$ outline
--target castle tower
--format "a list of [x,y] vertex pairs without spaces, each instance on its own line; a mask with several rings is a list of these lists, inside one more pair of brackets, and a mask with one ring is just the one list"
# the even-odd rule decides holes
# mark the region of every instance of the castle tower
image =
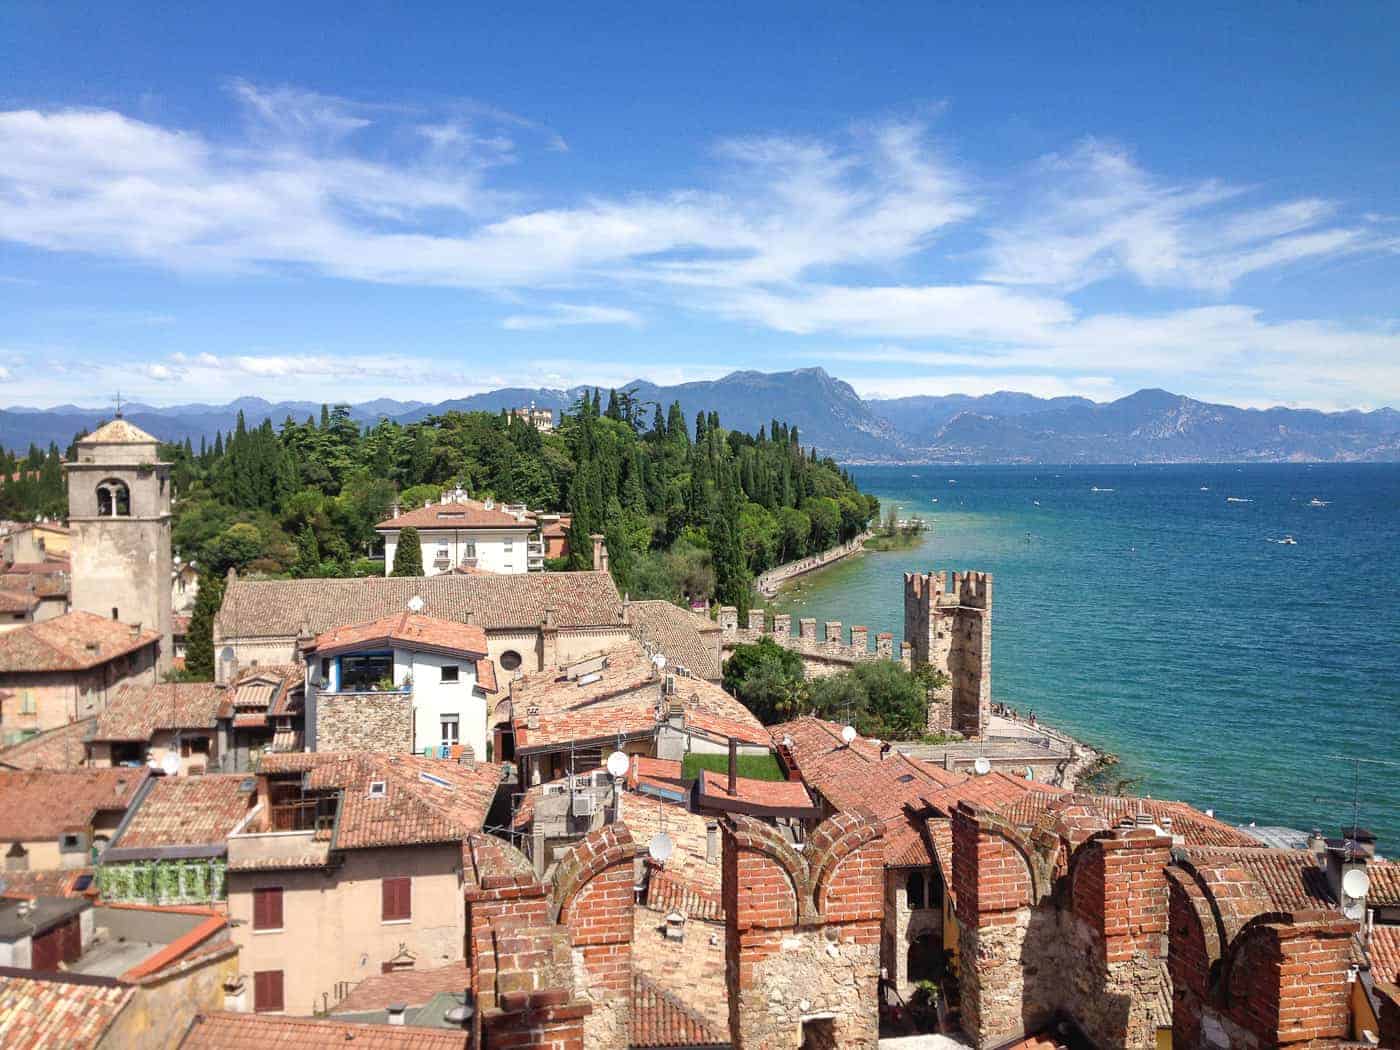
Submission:
[[72,550],[71,607],[160,632],[159,670],[169,668],[172,652],[171,620],[172,530],[170,464],[158,462],[158,440],[118,416],[76,444],[76,459],[66,465]]
[[905,639],[910,645],[913,665],[930,664],[946,676],[948,684],[934,696],[934,700],[951,704],[951,728],[970,738],[980,737],[986,730],[990,717],[992,575],[984,572],[953,573],[951,588],[943,571],[937,570],[927,574],[905,573]]

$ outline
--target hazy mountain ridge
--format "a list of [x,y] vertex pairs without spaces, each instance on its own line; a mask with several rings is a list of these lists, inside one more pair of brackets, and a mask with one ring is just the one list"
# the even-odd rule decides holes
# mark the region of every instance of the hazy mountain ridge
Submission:
[[[738,371],[719,379],[663,387],[640,379],[628,385],[642,402],[680,402],[689,422],[699,412],[718,411],[726,426],[750,432],[776,418],[797,426],[803,442],[847,462],[1050,463],[1344,461],[1400,461],[1400,413],[1393,410],[1326,412],[1294,408],[1240,409],[1150,388],[1103,404],[1079,397],[1041,398],[1017,392],[862,400],[851,386],[817,367],[780,373]],[[249,425],[318,416],[321,404],[241,398],[226,405],[126,406],[126,418],[164,440],[198,440],[232,428],[241,409]],[[451,411],[497,411],[530,403],[557,411],[570,407],[589,386],[567,388],[507,388],[431,404],[380,399],[351,407],[352,417],[364,424],[387,418],[406,423]],[[32,443],[66,445],[80,429],[92,429],[111,413],[65,405],[48,410],[0,409],[0,444],[20,451]]]

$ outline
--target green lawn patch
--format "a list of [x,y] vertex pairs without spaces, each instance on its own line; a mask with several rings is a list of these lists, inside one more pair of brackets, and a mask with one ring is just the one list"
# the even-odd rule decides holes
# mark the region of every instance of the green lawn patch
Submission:
[[[768,781],[781,781],[786,779],[777,758],[771,755],[741,755],[737,757],[737,772],[739,777]],[[685,780],[698,779],[701,770],[709,770],[722,774],[728,774],[728,756],[724,754],[707,754],[689,753],[683,758],[682,775]]]

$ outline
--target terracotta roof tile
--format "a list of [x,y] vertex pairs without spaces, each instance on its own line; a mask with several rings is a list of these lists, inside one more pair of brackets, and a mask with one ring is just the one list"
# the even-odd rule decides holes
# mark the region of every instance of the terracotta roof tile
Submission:
[[228,587],[217,621],[222,638],[259,637],[296,637],[304,624],[316,635],[344,623],[368,621],[400,612],[415,595],[425,600],[425,614],[464,623],[468,617],[486,630],[539,627],[548,609],[553,609],[558,627],[621,626],[622,602],[609,572],[534,572],[486,576],[378,577],[347,579],[270,580],[236,580]]
[[272,716],[300,714],[304,697],[305,665],[301,663],[265,665],[248,669],[240,674],[229,689],[224,691],[218,713],[219,718],[233,718],[236,712],[256,712]]
[[74,897],[84,895],[75,889],[75,883],[83,876],[92,876],[96,870],[91,867],[73,868],[17,871],[6,871],[0,878],[4,883],[4,895],[9,896],[50,897]]
[[157,643],[160,637],[156,632],[138,629],[91,613],[75,611],[50,620],[31,624],[0,634],[0,672],[28,672],[82,670],[100,665],[126,654]]
[[48,771],[0,772],[0,842],[58,839],[62,833],[89,827],[99,810],[123,811],[128,808],[141,785],[150,774],[146,769],[115,768]]
[[83,1050],[97,1046],[136,990],[132,987],[110,979],[54,974],[36,975],[33,971],[0,968],[0,1045],[28,1050]]
[[181,1050],[342,1050],[351,1045],[357,1050],[465,1050],[470,1045],[467,1032],[409,1026],[352,1023],[339,1021],[258,1014],[221,1012],[197,1015],[180,1045]]
[[467,654],[484,657],[488,650],[484,630],[479,626],[405,611],[363,623],[336,627],[319,635],[314,642],[314,650],[318,655],[327,656],[375,645],[390,646],[452,654]]
[[433,503],[380,522],[375,526],[378,531],[392,531],[410,527],[420,530],[487,529],[534,529],[536,520],[527,513],[522,519],[496,505],[490,508],[483,503],[471,499],[450,503]]
[[78,441],[77,445],[114,444],[158,444],[158,439],[123,418],[115,418],[98,427],[94,432]]
[[[259,765],[259,774],[304,772],[307,791],[339,790],[342,798],[335,831],[334,850],[461,841],[468,835],[481,830],[503,774],[502,765],[481,762],[469,767],[455,762],[411,756],[370,753],[297,753],[264,755]],[[369,798],[369,785],[379,780],[386,783],[385,797]],[[428,778],[446,781],[445,786]]]
[[40,603],[40,598],[34,593],[27,589],[0,588],[0,613],[26,615],[32,612]]
[[1368,951],[1372,974],[1376,978],[1392,984],[1400,983],[1400,926],[1390,926],[1376,925],[1372,930]]
[[[19,769],[65,770],[80,768],[86,760],[85,740],[95,724],[95,718],[88,718],[40,733],[0,751],[0,767]],[[11,695],[0,692],[0,704]]]
[[396,1004],[416,1006],[426,1003],[436,994],[444,992],[461,993],[470,981],[470,971],[465,960],[440,967],[422,970],[404,970],[372,976],[360,982],[332,1010],[332,1014],[365,1013],[381,1010]]
[[155,732],[163,730],[214,730],[224,690],[211,683],[169,683],[154,685],[128,684],[119,687],[106,707],[97,717],[92,739],[102,741],[149,741]]
[[1073,806],[1084,806],[1100,816],[1105,827],[1112,827],[1125,818],[1145,811],[1160,824],[1164,817],[1171,818],[1173,834],[1183,837],[1186,846],[1218,846],[1252,848],[1263,848],[1259,841],[1236,827],[1215,819],[1183,802],[1123,796],[1112,796],[1074,793],[1051,795],[1040,792],[1028,792],[1022,799],[1003,808],[1003,814],[1013,823],[1029,828],[1044,818],[1047,811]]
[[702,1016],[685,1005],[681,998],[663,989],[647,976],[634,971],[632,979],[632,997],[629,1021],[629,1045],[635,1047],[685,1047],[729,1044],[728,1033],[717,1032]]
[[1186,848],[1185,854],[1188,861],[1212,888],[1218,904],[1229,913],[1222,917],[1237,929],[1255,915],[1270,912],[1293,912],[1314,910],[1335,911],[1336,905],[1328,887],[1325,873],[1318,867],[1312,854],[1306,851],[1274,849],[1260,846],[1253,848],[1206,847]]
[[17,563],[8,567],[7,571],[0,575],[0,594],[28,593],[40,599],[67,597],[69,591],[69,580],[66,563],[60,566],[49,563],[35,563],[31,565]]
[[228,836],[247,815],[255,799],[255,792],[240,790],[250,778],[243,774],[207,774],[199,776],[159,777],[132,814],[120,837],[112,842],[112,848],[127,849],[219,844],[226,842]]
[[638,640],[651,645],[664,654],[672,664],[680,664],[697,677],[717,681],[722,675],[714,651],[706,641],[706,635],[719,632],[719,626],[707,618],[663,600],[632,601],[629,607],[632,636]]
[[772,781],[740,777],[736,777],[736,791],[732,794],[728,791],[728,775],[710,770],[701,770],[700,791],[702,801],[706,797],[744,802],[760,806],[787,808],[811,808],[813,804],[805,786],[800,780]]
[[[593,740],[620,734],[637,735],[652,731],[658,723],[657,710],[661,697],[662,681],[640,643],[632,642],[604,653],[608,664],[594,675],[571,675],[554,668],[519,678],[511,701],[517,751],[560,746],[573,741]],[[714,683],[695,678],[676,677],[676,697],[682,705],[686,725],[721,740],[731,736],[746,743],[768,743],[767,732],[747,708]]]
[[1374,861],[1367,865],[1367,872],[1371,882],[1368,894],[1368,905],[1372,907],[1400,907],[1400,862],[1392,861]]

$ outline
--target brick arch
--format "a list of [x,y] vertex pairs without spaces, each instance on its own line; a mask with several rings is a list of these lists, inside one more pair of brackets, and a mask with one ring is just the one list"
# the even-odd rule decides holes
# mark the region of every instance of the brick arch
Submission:
[[816,828],[809,837],[804,857],[808,872],[814,910],[819,916],[827,913],[828,895],[838,869],[864,845],[882,837],[884,833],[884,824],[871,810],[861,807],[831,817]]
[[639,850],[626,824],[612,823],[590,833],[577,844],[557,863],[548,888],[549,911],[552,920],[561,923],[569,922],[569,907],[593,880],[610,869],[623,864],[631,865]]
[[528,857],[519,849],[507,841],[485,833],[468,835],[465,852],[472,868],[468,888],[468,898],[537,897],[544,895],[544,888]]
[[731,814],[724,826],[732,837],[732,846],[738,850],[747,850],[763,856],[784,875],[790,885],[794,903],[794,921],[801,923],[811,923],[817,921],[809,864],[773,827],[743,814]]
[[989,809],[964,802],[960,804],[959,810],[971,818],[977,826],[978,831],[1004,840],[1019,857],[1025,867],[1030,888],[1030,898],[1022,903],[1030,907],[1052,892],[1056,852],[1037,847],[1031,838],[999,814]]
[[1164,873],[1184,896],[1190,912],[1194,914],[1199,925],[1207,950],[1207,962],[1214,970],[1240,929],[1240,924],[1230,921],[1220,907],[1214,889],[1209,879],[1185,858],[1178,858]]

